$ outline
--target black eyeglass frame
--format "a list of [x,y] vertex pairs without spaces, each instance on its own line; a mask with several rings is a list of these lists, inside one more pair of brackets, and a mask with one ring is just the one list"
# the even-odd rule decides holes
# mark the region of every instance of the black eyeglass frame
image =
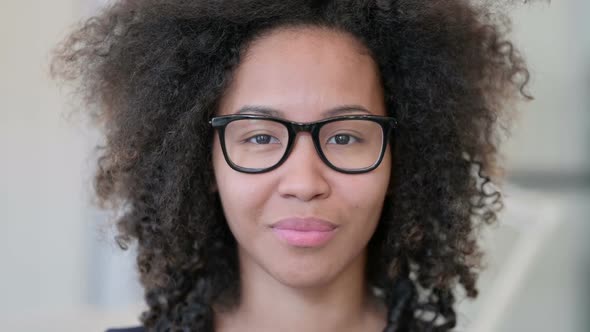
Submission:
[[[236,114],[214,117],[209,122],[214,129],[217,129],[224,157],[228,165],[233,169],[240,172],[252,174],[257,174],[271,171],[279,167],[286,161],[292,150],[296,137],[297,133],[302,132],[310,132],[315,149],[323,162],[332,169],[339,172],[349,174],[357,174],[370,172],[379,166],[383,159],[386,148],[389,141],[395,139],[395,130],[397,127],[397,122],[394,117],[390,117],[370,115],[349,115],[332,117],[317,121],[307,123],[295,122],[279,118],[264,115],[244,114]],[[371,166],[360,169],[345,169],[334,166],[325,156],[321,148],[319,140],[319,134],[321,127],[329,123],[342,120],[362,120],[371,121],[379,124],[382,128],[383,138],[382,146],[378,160]],[[225,141],[225,130],[227,125],[231,122],[244,119],[256,119],[273,121],[284,125],[288,131],[288,141],[284,154],[278,162],[272,166],[263,168],[247,168],[239,166],[232,162],[227,153]]]

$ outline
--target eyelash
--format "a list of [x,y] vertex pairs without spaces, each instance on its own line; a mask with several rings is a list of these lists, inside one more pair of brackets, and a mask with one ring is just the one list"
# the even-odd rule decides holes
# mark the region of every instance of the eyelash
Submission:
[[[260,134],[249,137],[243,141],[246,143],[251,143],[263,145],[268,144],[277,144],[272,142],[273,138],[276,142],[280,142],[277,138],[270,135],[264,134]],[[326,143],[333,144],[339,144],[337,143],[329,143],[330,141],[335,140],[337,136],[344,136],[349,138],[349,140],[352,139],[354,143],[361,142],[361,139],[353,135],[347,134],[337,134],[335,135],[330,137]],[[265,143],[252,142],[254,141],[252,140],[256,140],[260,137],[269,137],[271,142]],[[347,144],[340,144],[343,145],[347,145],[351,143],[347,141]]]
[[[250,143],[259,144],[259,143],[252,142],[252,140],[256,140],[259,137],[270,137],[271,141],[273,139],[279,142],[279,141],[277,138],[267,134],[259,134],[252,136],[244,140],[245,143]],[[263,143],[264,144],[261,144],[259,145],[269,144],[271,143]],[[276,144],[275,142],[274,144]]]
[[[327,143],[334,139],[338,136],[345,136],[350,138],[354,141],[352,143],[362,142],[360,141],[362,140],[353,135],[349,134],[337,134],[335,135],[334,135],[329,138]],[[349,145],[347,144],[341,144],[344,145]],[[333,143],[336,144],[338,143]]]

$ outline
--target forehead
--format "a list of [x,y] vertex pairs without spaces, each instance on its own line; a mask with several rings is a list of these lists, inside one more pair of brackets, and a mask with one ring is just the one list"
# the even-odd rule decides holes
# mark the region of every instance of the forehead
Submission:
[[327,109],[345,105],[359,105],[375,114],[384,115],[383,94],[377,66],[367,50],[357,39],[350,35],[339,31],[323,28],[300,27],[279,29],[263,35],[250,44],[235,72],[232,81],[220,103],[220,114],[231,114],[246,106],[258,106],[269,107],[283,111],[295,120],[309,120],[316,112],[321,113]]

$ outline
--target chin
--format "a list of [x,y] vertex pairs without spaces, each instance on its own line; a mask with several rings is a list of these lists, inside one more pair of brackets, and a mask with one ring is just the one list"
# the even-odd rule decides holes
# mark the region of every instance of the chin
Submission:
[[275,277],[280,283],[291,288],[298,289],[308,289],[312,288],[323,287],[329,284],[334,278],[324,275],[301,274],[296,276],[292,275],[280,275]]
[[309,288],[322,287],[332,282],[335,278],[337,274],[329,264],[316,262],[304,262],[303,264],[295,262],[285,265],[286,259],[281,265],[274,268],[269,271],[274,278],[284,285],[294,288]]

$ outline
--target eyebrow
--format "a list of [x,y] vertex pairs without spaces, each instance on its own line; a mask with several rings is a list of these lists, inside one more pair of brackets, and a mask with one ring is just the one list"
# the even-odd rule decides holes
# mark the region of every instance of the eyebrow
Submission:
[[[342,105],[326,110],[320,114],[325,118],[348,114],[358,114],[359,112],[371,115],[372,113],[365,108],[361,106],[357,105]],[[272,117],[285,118],[284,113],[280,110],[262,106],[244,106],[238,110],[235,114],[252,114],[252,113],[270,116]]]

